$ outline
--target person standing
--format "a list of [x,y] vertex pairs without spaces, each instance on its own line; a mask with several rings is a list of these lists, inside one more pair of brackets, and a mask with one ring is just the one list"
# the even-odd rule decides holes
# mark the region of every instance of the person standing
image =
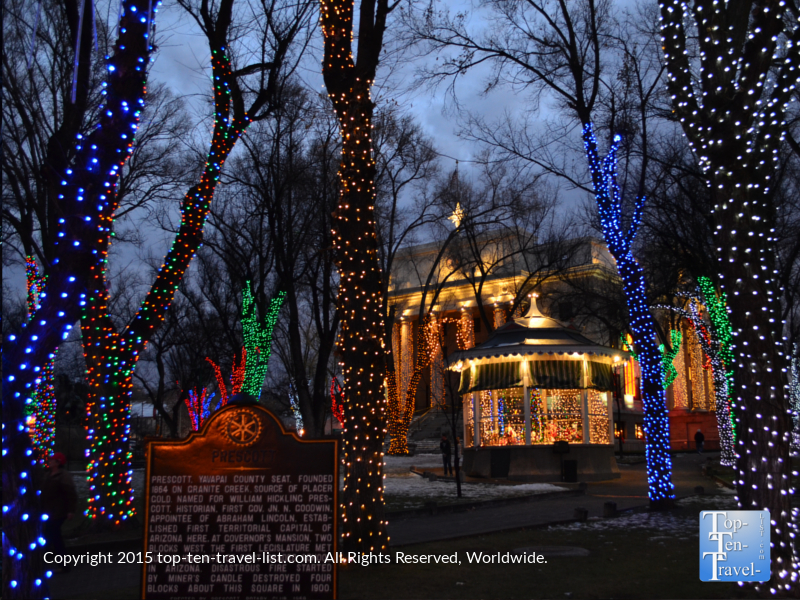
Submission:
[[451,460],[451,445],[448,438],[446,434],[442,434],[442,438],[440,444],[440,449],[443,457],[444,473],[445,476],[452,475],[453,471]]
[[698,454],[703,452],[704,440],[704,436],[701,430],[702,429],[698,429],[694,437],[696,444]]
[[[73,518],[77,505],[77,494],[72,476],[66,469],[66,456],[62,453],[56,452],[47,461],[48,471],[44,480],[41,492],[41,501],[42,511],[49,516],[44,525],[44,536],[48,544],[55,554],[65,554],[65,547],[61,530],[62,526],[65,521]],[[65,566],[62,571],[69,572],[69,566]]]

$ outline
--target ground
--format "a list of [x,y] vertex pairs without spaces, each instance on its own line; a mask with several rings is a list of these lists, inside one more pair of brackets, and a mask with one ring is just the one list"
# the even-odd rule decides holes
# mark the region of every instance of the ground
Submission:
[[[389,513],[392,546],[387,553],[393,564],[363,566],[351,565],[339,570],[339,598],[465,598],[756,598],[755,592],[729,583],[704,583],[699,581],[698,530],[700,510],[735,508],[734,492],[702,474],[701,468],[715,465],[708,455],[676,454],[673,471],[680,500],[673,511],[654,513],[646,511],[646,477],[642,458],[621,464],[622,478],[589,484],[584,494],[575,487],[556,493],[563,485],[536,486],[469,482],[464,485],[465,502],[481,504],[441,511],[435,515]],[[387,503],[403,509],[435,500],[440,507],[455,502],[455,482],[432,482],[408,473],[411,465],[422,471],[441,469],[438,454],[386,459]],[[57,574],[52,581],[52,598],[139,598],[139,569],[113,564],[107,567],[78,567],[68,574]],[[105,550],[138,551],[142,545],[135,531],[73,539],[72,552],[99,550],[101,541]],[[469,556],[494,556],[519,551],[539,554],[547,562],[528,564],[469,563]],[[455,555],[461,564],[397,564],[397,551],[409,555]],[[613,518],[601,518],[606,502],[613,501],[623,511]],[[573,522],[574,508],[585,507],[591,516],[587,522]],[[497,503],[497,498],[523,494],[528,499]],[[141,489],[142,473],[133,474],[136,491]]]
[[424,507],[427,502],[436,502],[438,506],[445,505],[489,500],[506,497],[524,496],[551,492],[565,489],[548,483],[499,485],[490,483],[481,483],[472,481],[462,484],[462,498],[456,496],[456,485],[454,481],[429,481],[409,471],[413,466],[416,471],[442,470],[442,455],[425,454],[415,456],[403,457],[385,456],[385,497],[387,510],[392,511]]
[[[736,507],[731,493],[722,492],[680,501],[677,510],[661,513],[632,513],[614,518],[541,528],[533,528],[402,547],[401,552],[412,554],[450,554],[457,552],[462,565],[398,565],[350,567],[341,571],[339,591],[342,599],[371,597],[374,589],[381,589],[383,598],[490,598],[519,599],[620,598],[756,598],[755,592],[730,583],[703,583],[698,577],[698,514],[702,510]],[[497,554],[522,548],[534,553],[538,548],[548,561],[543,564],[510,565],[469,563],[467,553]],[[579,555],[578,549],[586,550],[585,556],[554,556],[559,553]]]

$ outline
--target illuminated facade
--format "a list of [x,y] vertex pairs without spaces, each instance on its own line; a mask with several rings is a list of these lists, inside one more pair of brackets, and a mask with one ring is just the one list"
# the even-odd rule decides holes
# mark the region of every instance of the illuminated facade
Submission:
[[[434,326],[442,348],[441,360],[434,360],[416,390],[415,410],[419,412],[448,403],[451,395],[457,395],[460,384],[459,375],[450,370],[455,352],[471,348],[486,341],[493,332],[487,330],[481,317],[473,288],[464,278],[441,267],[435,277],[443,281],[428,329]],[[672,450],[694,449],[694,434],[699,427],[703,431],[708,449],[717,449],[718,443],[713,382],[693,329],[684,324],[681,328],[683,341],[673,361],[677,375],[666,391],[670,423],[670,445]],[[438,251],[438,244],[426,244],[409,248],[398,259],[391,279],[390,302],[395,305],[396,321],[392,343],[398,377],[397,389],[404,389],[405,374],[413,370],[419,332],[418,317],[424,281]],[[541,277],[537,289],[544,293],[547,312],[558,319],[565,330],[611,347],[625,347],[617,332],[607,330],[602,319],[584,320],[579,328],[574,324],[569,310],[559,300],[559,291],[564,279],[584,279],[586,287],[617,285],[614,262],[601,240],[585,237],[568,268],[555,277]],[[479,427],[482,445],[503,437],[503,445],[519,445],[526,427],[524,420],[524,390],[524,386],[476,391],[476,402],[464,404],[465,442],[468,447],[474,444],[474,415],[480,410]],[[631,359],[614,365],[613,372],[619,379],[619,398],[610,391],[606,392],[613,413],[615,446],[618,450],[621,435],[625,452],[644,452],[644,420],[641,390],[641,369],[637,360]],[[583,439],[583,417],[577,417],[575,393],[544,389],[530,399],[532,444],[562,440],[575,442]],[[512,306],[528,275],[523,269],[499,268],[496,274],[487,278],[484,287],[483,309],[496,330],[520,315]],[[538,415],[565,415],[557,419],[543,418],[547,425],[537,422]],[[599,400],[589,387],[588,404],[595,405]],[[529,365],[522,364],[522,380],[530,376]]]

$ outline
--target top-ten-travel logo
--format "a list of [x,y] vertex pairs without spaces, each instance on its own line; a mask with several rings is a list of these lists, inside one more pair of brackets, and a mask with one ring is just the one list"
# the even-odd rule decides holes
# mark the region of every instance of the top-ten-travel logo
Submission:
[[770,576],[770,511],[701,511],[700,516],[700,581],[751,581],[760,582],[767,581]]

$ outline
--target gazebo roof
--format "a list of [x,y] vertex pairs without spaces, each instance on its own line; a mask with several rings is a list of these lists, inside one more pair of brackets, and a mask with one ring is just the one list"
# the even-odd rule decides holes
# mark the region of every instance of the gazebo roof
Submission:
[[606,357],[612,361],[626,361],[629,353],[595,343],[576,331],[565,326],[557,320],[544,316],[539,310],[534,296],[531,301],[531,305],[526,315],[512,320],[500,327],[484,342],[473,348],[452,353],[449,358],[449,363],[453,365],[462,361],[477,360],[484,362],[488,359],[501,359],[506,358],[512,361],[528,356],[548,354],[552,355],[561,354],[579,355],[590,354]]

